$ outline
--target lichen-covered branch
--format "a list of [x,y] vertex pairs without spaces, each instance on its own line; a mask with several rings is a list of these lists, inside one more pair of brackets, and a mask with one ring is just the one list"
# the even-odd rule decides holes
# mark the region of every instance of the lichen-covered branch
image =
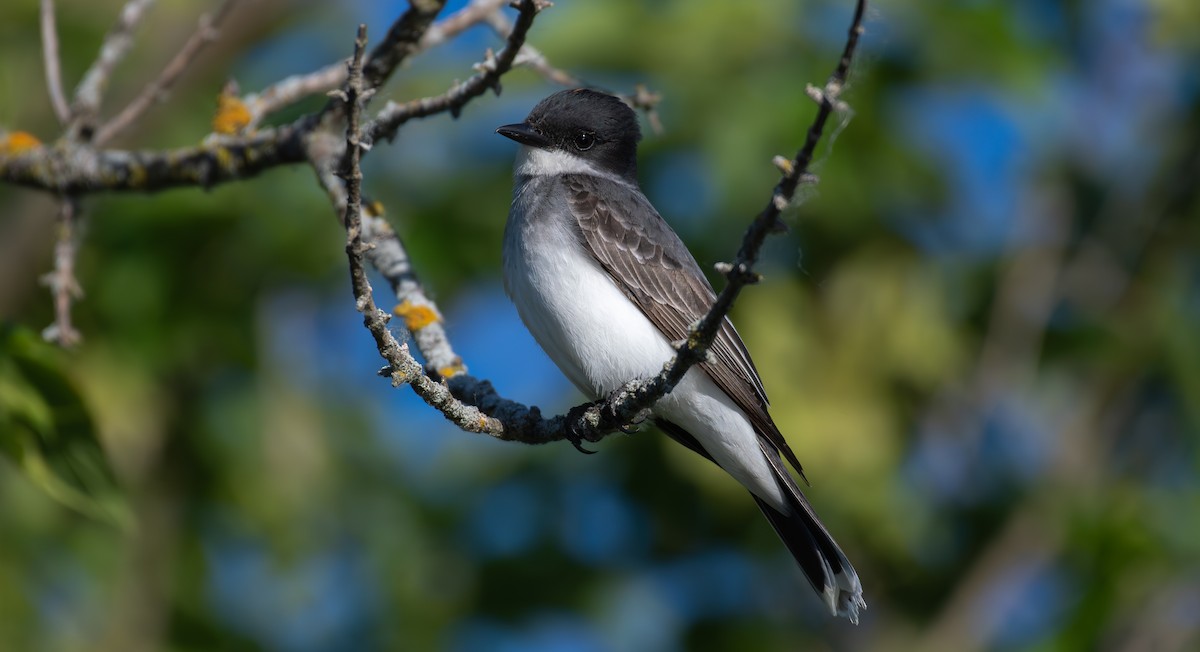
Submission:
[[54,300],[55,321],[43,331],[43,337],[66,348],[76,345],[82,340],[80,333],[72,326],[71,308],[74,301],[82,296],[82,289],[75,274],[75,264],[80,236],[82,216],[78,200],[69,196],[63,198],[60,204],[58,234],[54,252],[54,269],[43,277],[43,283],[48,286]]
[[356,309],[364,315],[364,325],[373,336],[380,354],[388,364],[386,369],[394,384],[411,383],[418,394],[466,430],[482,431],[496,428],[498,424],[475,408],[463,404],[453,397],[446,388],[423,373],[421,366],[408,352],[407,345],[398,342],[387,327],[390,317],[376,305],[364,265],[364,254],[372,248],[364,242],[362,225],[361,174],[360,161],[364,147],[359,123],[366,86],[363,69],[363,53],[366,43],[366,26],[360,25],[347,83],[342,93],[347,119],[345,168],[340,176],[345,182],[345,211],[343,220],[347,234],[346,248]]
[[148,192],[183,186],[208,187],[225,182],[250,178],[267,169],[305,161],[303,138],[315,124],[307,117],[285,126],[237,138],[223,139],[201,146],[158,151],[99,150],[89,145],[69,142],[34,147],[13,156],[0,156],[0,181],[62,194],[80,195],[109,191],[127,191]]
[[441,314],[435,303],[427,296],[416,275],[406,250],[398,236],[384,217],[379,207],[367,205],[362,214],[363,241],[369,246],[364,256],[387,281],[397,298],[395,314],[403,319],[405,327],[412,337],[429,373],[444,379],[467,372],[462,359],[455,353],[446,335]]

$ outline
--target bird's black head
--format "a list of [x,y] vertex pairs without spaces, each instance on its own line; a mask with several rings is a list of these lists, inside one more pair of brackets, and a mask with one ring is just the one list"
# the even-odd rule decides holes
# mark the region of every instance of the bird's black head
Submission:
[[584,159],[602,170],[630,179],[636,179],[636,148],[641,136],[635,112],[615,96],[584,88],[556,92],[534,107],[524,122],[500,127],[498,133],[526,146],[547,150],[558,151]]

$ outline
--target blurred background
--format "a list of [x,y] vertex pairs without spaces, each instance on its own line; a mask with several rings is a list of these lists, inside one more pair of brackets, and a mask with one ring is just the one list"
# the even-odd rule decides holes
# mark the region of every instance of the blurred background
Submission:
[[[845,99],[853,106],[818,152],[820,182],[788,216],[791,233],[768,241],[763,283],[746,291],[733,313],[774,401],[773,414],[807,469],[811,499],[858,569],[870,608],[857,628],[830,618],[752,502],[734,482],[653,430],[608,438],[588,457],[565,444],[529,447],[458,432],[410,392],[374,375],[381,362],[352,302],[340,228],[310,169],[297,166],[211,189],[89,197],[78,274],[87,296],[73,310],[85,343],[66,353],[39,341],[54,312],[39,277],[52,268],[55,203],[46,195],[0,185],[0,559],[0,650],[531,651],[902,650],[906,651],[1200,650],[1200,6],[1191,0],[978,0],[941,3],[874,1]],[[771,156],[794,153],[814,112],[803,85],[824,82],[841,52],[851,1],[562,0],[539,18],[529,37],[555,64],[598,86],[629,93],[639,82],[662,94],[660,134],[645,127],[640,172],[644,189],[704,265],[732,258],[746,223],[766,201],[777,177]],[[582,400],[530,339],[501,290],[498,264],[515,146],[492,133],[557,89],[526,69],[506,76],[503,95],[476,99],[456,122],[446,115],[411,123],[366,159],[366,191],[385,203],[472,374],[491,379],[504,396],[557,413]],[[358,21],[379,37],[404,6],[400,2],[262,0],[244,5],[171,97],[113,146],[156,149],[196,144],[207,134],[218,88],[232,77],[245,93],[348,56]],[[0,126],[58,137],[44,86],[35,0],[0,4]],[[152,10],[104,105],[115,111],[163,66],[211,3],[165,0]],[[399,70],[382,96],[401,100],[440,92],[502,41],[481,26]],[[65,84],[73,89],[122,5],[116,0],[58,0]],[[276,123],[321,106],[319,97],[275,117]]]

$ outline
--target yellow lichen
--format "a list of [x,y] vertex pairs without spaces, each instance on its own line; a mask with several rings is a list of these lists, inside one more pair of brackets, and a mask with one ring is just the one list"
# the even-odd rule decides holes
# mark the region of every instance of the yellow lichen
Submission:
[[248,108],[235,93],[225,90],[218,97],[218,105],[217,110],[212,120],[213,131],[218,134],[233,135],[240,133],[249,123],[252,117]]
[[413,304],[410,300],[406,300],[394,308],[394,314],[404,319],[407,329],[411,332],[416,332],[434,323],[442,321],[440,315],[432,308],[428,306]]
[[365,204],[364,207],[365,212],[370,216],[375,217],[383,217],[385,213],[384,205],[379,200],[374,200]]
[[28,132],[22,131],[14,131],[0,137],[0,154],[7,155],[16,155],[33,149],[41,145],[41,141]]
[[232,167],[233,159],[232,151],[225,147],[217,147],[214,151],[214,155],[217,161],[218,166],[223,169],[228,169]]
[[437,372],[441,378],[446,379],[456,376],[465,372],[465,368],[460,358],[456,358],[450,365],[444,366],[437,369]]
[[136,188],[144,185],[147,179],[147,171],[144,165],[132,165],[129,169],[129,185]]

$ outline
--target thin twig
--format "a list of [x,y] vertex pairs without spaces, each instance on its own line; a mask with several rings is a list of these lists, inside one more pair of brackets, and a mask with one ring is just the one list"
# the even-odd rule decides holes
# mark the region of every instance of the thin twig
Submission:
[[100,104],[112,73],[118,63],[124,58],[131,46],[135,29],[154,0],[129,0],[122,10],[118,21],[106,36],[96,59],[85,74],[75,92],[72,113],[76,120],[93,120],[99,109]]
[[45,340],[55,342],[64,347],[71,347],[82,341],[81,334],[72,326],[71,309],[74,300],[82,297],[82,290],[74,271],[79,239],[81,216],[78,198],[68,196],[61,200],[59,214],[58,237],[55,247],[54,270],[43,277],[43,283],[48,286],[54,299],[55,322],[42,331]]
[[[549,82],[570,88],[577,87],[587,87],[617,95],[633,108],[644,112],[653,132],[660,135],[664,131],[655,107],[661,100],[660,94],[649,91],[644,85],[638,84],[633,94],[609,91],[598,85],[594,84],[553,65],[542,52],[529,43],[524,44],[513,63],[514,67],[525,67],[533,70]],[[501,11],[495,11],[486,17],[489,26],[497,33],[503,36],[511,32],[512,28],[511,22]]]
[[[290,76],[271,85],[256,93],[241,98],[252,115],[246,129],[252,131],[269,115],[308,97],[325,93],[344,84],[347,78],[348,60],[342,60],[309,73]],[[448,17],[430,25],[419,43],[417,50],[424,51],[441,44],[472,25],[485,20],[486,16],[480,14],[483,10],[503,4],[503,0],[474,0],[471,4]]]
[[[532,45],[527,43],[522,46],[513,65],[527,67],[536,71],[544,78],[553,83],[568,87],[591,86],[575,76],[563,70],[552,65],[546,57]],[[487,21],[492,30],[503,37],[511,32],[513,27],[512,23],[502,12],[495,11],[487,16]]]
[[504,47],[499,54],[493,55],[489,49],[484,62],[477,64],[478,72],[466,81],[456,85],[441,95],[414,100],[400,104],[389,102],[364,129],[364,141],[370,144],[382,139],[391,139],[402,124],[411,119],[447,112],[456,117],[466,103],[490,89],[498,94],[500,90],[500,78],[511,69],[514,59],[524,44],[526,35],[537,14],[550,5],[544,0],[521,0],[517,5],[518,17]]
[[209,14],[202,15],[196,30],[161,72],[157,78],[151,82],[118,114],[98,129],[93,141],[97,145],[103,144],[132,124],[154,104],[164,100],[168,91],[196,59],[199,53],[210,43],[216,40],[220,34],[218,28],[239,0],[223,0],[216,10]]
[[61,75],[61,62],[59,54],[55,9],[53,0],[41,0],[41,8],[40,12],[44,67],[48,90],[52,106],[56,116],[61,124],[65,124],[69,122],[71,114],[63,89]]
[[344,60],[328,65],[311,73],[290,76],[265,88],[259,92],[244,97],[243,101],[251,114],[251,119],[247,126],[247,131],[253,131],[265,117],[310,96],[324,93],[343,84],[346,80],[348,62]]
[[363,68],[364,88],[369,91],[379,88],[402,62],[419,50],[419,43],[433,23],[445,4],[445,0],[410,0],[410,8],[392,25],[382,41],[372,50]]
[[[419,43],[419,49],[423,51],[431,49],[445,43],[472,26],[489,21],[491,17],[499,14],[500,8],[506,4],[506,0],[472,0],[469,4],[453,14],[431,26]],[[504,30],[501,36],[505,36],[512,30]]]
[[341,94],[341,100],[345,103],[347,116],[345,169],[339,174],[345,183],[346,199],[345,215],[343,221],[347,234],[346,248],[357,310],[364,314],[366,326],[376,335],[377,344],[383,349],[385,343],[387,315],[376,307],[363,262],[364,247],[361,235],[361,186],[362,176],[360,164],[362,152],[361,132],[359,126],[361,114],[361,101],[364,88],[363,77],[363,59],[367,42],[367,29],[365,24],[360,24],[355,42],[354,54],[348,69],[348,79]]

